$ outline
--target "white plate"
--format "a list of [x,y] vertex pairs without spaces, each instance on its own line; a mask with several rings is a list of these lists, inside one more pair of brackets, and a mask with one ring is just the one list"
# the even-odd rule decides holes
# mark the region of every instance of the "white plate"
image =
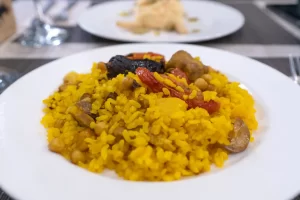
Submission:
[[[300,191],[300,162],[299,158],[300,146],[299,121],[300,105],[300,88],[287,77],[263,64],[248,58],[216,49],[189,45],[171,44],[129,44],[98,49],[70,56],[50,63],[26,75],[9,87],[0,97],[0,132],[1,136],[0,161],[0,186],[11,195],[19,200],[80,200],[84,199],[95,200],[103,199],[108,200],[112,199],[137,200],[170,199],[174,200],[193,199],[268,200],[276,200],[289,199]],[[225,73],[232,79],[241,81],[244,86],[248,88],[255,98],[258,112],[259,129],[255,134],[255,142],[243,153],[231,156],[223,169],[215,169],[211,172],[179,181],[154,183],[148,182],[130,182],[119,179],[111,173],[99,174],[94,174],[69,163],[59,155],[52,153],[47,149],[46,132],[40,123],[43,105],[42,100],[47,97],[59,86],[65,74],[73,70],[80,72],[89,72],[93,61],[107,61],[116,54],[126,54],[132,52],[156,51],[165,55],[167,59],[176,51],[181,49],[186,50],[195,56],[199,55],[204,62]]]
[[192,23],[187,20],[185,21],[189,31],[196,29],[200,29],[200,32],[181,35],[174,32],[172,33],[163,32],[158,36],[152,32],[142,35],[133,34],[117,26],[116,23],[119,20],[134,20],[134,17],[121,17],[119,13],[126,11],[132,10],[134,3],[133,1],[113,1],[99,4],[91,8],[81,15],[78,22],[79,26],[86,31],[97,36],[115,40],[143,42],[187,42],[206,41],[222,37],[233,33],[242,27],[245,20],[243,14],[231,7],[217,2],[205,1],[187,1],[183,0],[182,2],[186,12],[189,17],[197,17],[199,22]]

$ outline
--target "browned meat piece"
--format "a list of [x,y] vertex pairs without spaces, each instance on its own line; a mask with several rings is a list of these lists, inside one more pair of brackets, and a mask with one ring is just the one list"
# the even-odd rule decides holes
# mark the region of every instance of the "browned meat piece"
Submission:
[[54,124],[54,127],[57,128],[62,128],[64,126],[65,120],[61,119],[57,119]]
[[109,99],[110,98],[115,100],[117,98],[118,94],[114,92],[112,93],[113,92],[109,93],[106,99]]
[[179,51],[178,51],[174,54],[166,65],[166,69],[167,71],[171,71],[173,69],[178,68],[185,72],[189,79],[189,80],[194,82],[195,80],[199,78],[206,72],[207,72],[206,66],[201,63],[201,62],[196,60],[188,53],[185,51],[181,50]]
[[83,112],[89,115],[91,115],[92,103],[90,102],[84,101],[80,101],[76,103],[77,107],[81,109]]
[[90,116],[89,115],[84,113],[85,112],[78,112],[80,113],[73,114],[73,116],[79,124],[86,127],[90,127],[91,122],[94,122],[94,119]]
[[88,93],[84,93],[81,97],[80,100],[83,101],[87,101],[91,102],[92,98],[92,95]]
[[69,112],[74,118],[81,126],[84,126],[89,128],[90,126],[91,122],[95,122],[93,118],[89,115],[87,114],[79,108],[76,106],[72,106],[68,108]]
[[250,141],[250,132],[247,126],[242,119],[238,118],[237,118],[234,124],[234,129],[230,135],[228,136],[230,137],[229,139],[231,143],[231,144],[227,146],[224,146],[226,147],[224,148],[233,153],[238,153],[243,151],[247,148]]
[[89,115],[91,115],[92,105],[92,95],[87,93],[84,93],[80,99],[76,104],[76,105],[80,110]]
[[84,93],[81,97],[79,101],[73,106],[69,107],[68,109],[70,113],[74,118],[81,126],[90,127],[90,123],[95,121],[93,117],[95,116],[91,113],[92,107],[92,95],[87,93]]

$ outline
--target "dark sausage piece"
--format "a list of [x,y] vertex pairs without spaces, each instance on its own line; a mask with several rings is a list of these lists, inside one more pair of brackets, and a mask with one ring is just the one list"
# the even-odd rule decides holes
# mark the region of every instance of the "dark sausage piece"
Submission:
[[243,151],[247,148],[250,141],[250,132],[247,126],[243,120],[239,118],[237,118],[234,124],[234,129],[229,136],[229,139],[231,143],[230,145],[224,147],[228,150],[228,151],[234,153],[238,153]]
[[149,71],[154,72],[163,73],[164,71],[164,63],[161,63],[146,59],[142,60],[131,60],[125,57],[125,56],[118,55],[113,57],[112,57],[106,65],[108,73],[107,74],[108,78],[112,78],[117,76],[119,74],[126,74],[129,72],[135,73],[136,69],[139,67],[147,68]]

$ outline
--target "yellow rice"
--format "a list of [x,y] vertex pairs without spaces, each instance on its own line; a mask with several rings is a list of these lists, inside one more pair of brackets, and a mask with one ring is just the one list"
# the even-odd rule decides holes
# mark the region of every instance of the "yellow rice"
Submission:
[[[94,63],[90,74],[75,74],[79,86],[70,85],[62,92],[55,92],[42,102],[46,105],[44,110],[45,114],[41,122],[47,130],[48,142],[50,142],[55,138],[60,138],[65,145],[62,155],[69,160],[71,152],[77,148],[76,143],[78,132],[83,130],[69,113],[68,108],[79,100],[84,93],[93,94],[92,113],[100,115],[96,118],[96,123],[101,121],[106,122],[109,126],[97,137],[89,137],[84,140],[88,145],[88,149],[85,153],[87,160],[83,163],[79,163],[80,166],[92,172],[100,173],[105,169],[114,170],[119,176],[129,180],[142,181],[168,181],[177,180],[183,177],[196,175],[210,170],[212,164],[221,167],[228,158],[228,153],[224,149],[211,146],[216,143],[228,145],[228,133],[233,130],[233,123],[237,116],[243,119],[252,133],[258,126],[255,116],[254,101],[249,93],[239,87],[239,83],[229,82],[225,76],[220,73],[211,72],[212,79],[210,83],[215,86],[216,91],[207,91],[203,93],[206,101],[213,100],[219,102],[221,106],[219,111],[211,115],[204,109],[198,108],[187,110],[184,101],[173,98],[163,98],[164,94],[169,95],[169,91],[165,88],[162,93],[146,93],[146,89],[135,74],[130,73],[126,75],[133,78],[143,86],[133,92],[121,90],[124,75],[119,75],[115,78],[109,80]],[[185,95],[185,99],[191,99],[195,97],[197,88],[191,84],[192,92],[189,96]],[[121,126],[126,128],[120,137],[114,135],[114,131]],[[55,128],[54,125],[57,120],[64,120],[65,122],[62,128]],[[110,98],[106,100],[106,95],[115,91],[118,95],[115,100]],[[141,103],[146,100],[150,103],[148,108],[144,108]],[[90,129],[94,128],[96,124],[91,122]],[[167,84],[173,87],[172,83],[162,80]],[[182,79],[172,76],[182,83]]]

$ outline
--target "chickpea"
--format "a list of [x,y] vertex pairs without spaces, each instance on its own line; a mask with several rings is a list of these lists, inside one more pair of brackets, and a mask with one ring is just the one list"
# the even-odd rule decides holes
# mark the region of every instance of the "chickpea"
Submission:
[[122,89],[127,90],[131,88],[133,84],[134,80],[134,79],[129,77],[125,77],[123,81],[122,82]]
[[117,127],[113,132],[113,133],[115,136],[122,135],[122,134],[124,130],[124,128],[122,127]]
[[99,135],[107,128],[107,126],[106,122],[100,122],[96,123],[96,124],[94,128],[96,134]]
[[64,126],[65,120],[63,119],[57,119],[54,124],[54,127],[57,128],[62,128]]
[[49,150],[53,152],[60,153],[63,151],[65,146],[62,140],[58,138],[54,138],[49,144],[48,146]]
[[83,140],[83,141],[78,142],[77,145],[77,146],[80,151],[84,151],[83,152],[88,150],[88,148],[89,148],[87,143]]
[[212,78],[210,74],[204,74],[202,77],[205,81],[210,82]]
[[78,80],[77,81],[78,75],[76,72],[72,72],[68,73],[64,78],[64,81],[65,83],[74,85],[77,84]]
[[209,84],[207,88],[207,90],[212,91],[216,90],[215,89],[215,86],[210,84]]
[[59,88],[59,92],[61,92],[65,91],[70,84],[62,84]]
[[86,129],[78,133],[78,135],[76,144],[77,148],[81,151],[85,151],[88,150],[88,145],[84,140],[87,138],[94,138],[94,132],[90,129]]
[[97,67],[100,69],[102,73],[106,72],[107,71],[106,64],[103,62],[99,62]]
[[80,136],[86,138],[87,137],[91,137],[95,134],[94,133],[91,129],[88,128],[83,130],[79,133]]
[[71,162],[75,164],[78,164],[80,162],[85,162],[86,158],[85,154],[82,152],[78,150],[74,150],[71,154]]
[[208,83],[202,78],[198,78],[195,82],[195,84],[199,89],[203,91],[204,90],[206,90],[208,86]]

